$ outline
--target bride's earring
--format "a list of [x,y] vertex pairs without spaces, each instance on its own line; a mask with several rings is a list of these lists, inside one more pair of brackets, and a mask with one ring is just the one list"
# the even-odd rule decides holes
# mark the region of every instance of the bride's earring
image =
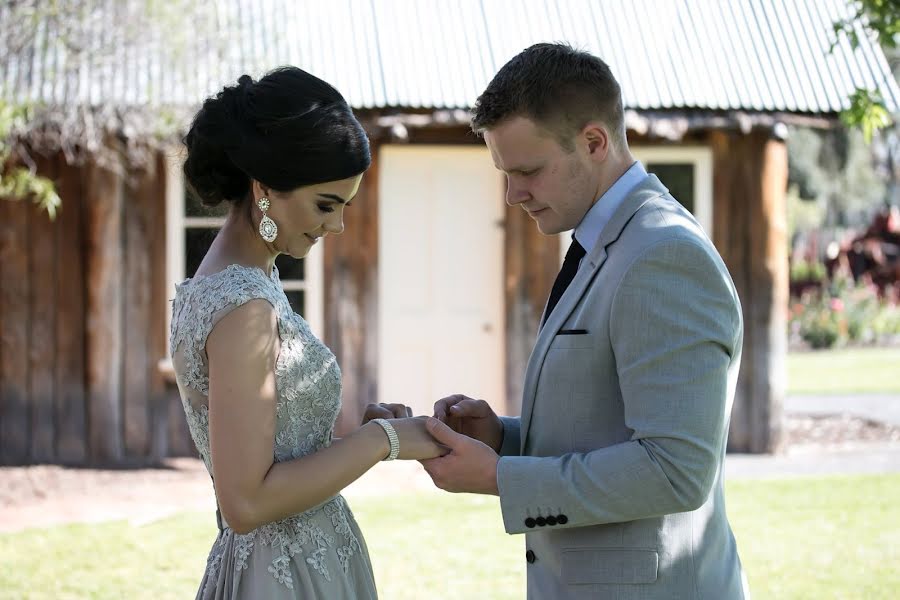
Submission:
[[278,231],[277,225],[272,219],[267,216],[267,212],[270,206],[270,202],[268,198],[262,197],[257,200],[257,206],[263,214],[259,227],[259,232],[262,238],[267,242],[272,243],[276,239]]

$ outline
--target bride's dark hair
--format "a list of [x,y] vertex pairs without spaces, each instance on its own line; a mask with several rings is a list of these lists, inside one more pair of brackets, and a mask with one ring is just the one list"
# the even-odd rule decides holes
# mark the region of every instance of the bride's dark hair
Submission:
[[275,69],[255,83],[249,75],[241,76],[236,85],[228,86],[204,102],[183,141],[188,150],[183,169],[188,185],[205,206],[214,206],[225,200],[239,203],[248,197],[252,178],[277,191],[289,191],[302,186],[345,179],[363,173],[371,163],[368,138],[341,94],[326,82],[296,67],[289,66]]

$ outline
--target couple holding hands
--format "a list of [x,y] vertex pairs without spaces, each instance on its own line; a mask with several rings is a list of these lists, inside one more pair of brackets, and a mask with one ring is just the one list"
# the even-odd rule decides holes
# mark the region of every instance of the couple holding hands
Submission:
[[256,82],[247,76],[205,101],[187,133],[184,172],[192,192],[206,205],[230,202],[229,215],[194,277],[178,284],[172,310],[171,351],[181,397],[194,442],[212,477],[219,508],[219,527],[197,598],[377,598],[376,586],[363,536],[340,491],[385,458],[420,460],[437,486],[448,491],[498,495],[506,532],[525,535],[528,598],[554,600],[589,598],[644,599],[707,598],[726,600],[749,597],[725,510],[721,469],[742,346],[742,310],[727,268],[698,223],[632,155],[627,145],[621,89],[604,61],[562,44],[537,44],[510,59],[476,101],[471,124],[508,180],[507,203],[526,209],[544,235],[573,231],[571,245],[550,295],[527,368],[520,417],[497,416],[486,402],[456,395],[436,402],[434,417],[411,417],[404,405],[369,405],[362,426],[339,440],[332,435],[341,400],[341,372],[333,354],[289,306],[274,263],[279,253],[302,258],[321,237],[338,234],[371,159],[366,134],[342,96],[331,85],[295,67],[278,68]]

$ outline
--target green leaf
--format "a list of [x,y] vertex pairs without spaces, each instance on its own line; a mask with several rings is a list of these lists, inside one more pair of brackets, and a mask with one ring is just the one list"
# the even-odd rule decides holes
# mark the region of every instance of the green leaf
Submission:
[[16,167],[5,173],[0,172],[0,197],[6,201],[25,200],[30,200],[46,211],[51,219],[55,218],[61,206],[61,199],[57,193],[54,184],[50,179],[37,175],[26,168]]
[[873,137],[876,132],[889,126],[891,122],[891,116],[879,91],[858,88],[850,97],[850,107],[841,112],[841,119],[847,126],[860,128],[868,145]]

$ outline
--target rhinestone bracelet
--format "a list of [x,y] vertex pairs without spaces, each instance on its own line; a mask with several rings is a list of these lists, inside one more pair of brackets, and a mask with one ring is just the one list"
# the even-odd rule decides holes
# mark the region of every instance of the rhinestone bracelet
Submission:
[[388,420],[381,418],[376,418],[371,421],[378,423],[384,430],[388,438],[390,446],[390,450],[389,455],[382,460],[387,461],[393,460],[398,457],[400,448],[399,439],[395,430]]

